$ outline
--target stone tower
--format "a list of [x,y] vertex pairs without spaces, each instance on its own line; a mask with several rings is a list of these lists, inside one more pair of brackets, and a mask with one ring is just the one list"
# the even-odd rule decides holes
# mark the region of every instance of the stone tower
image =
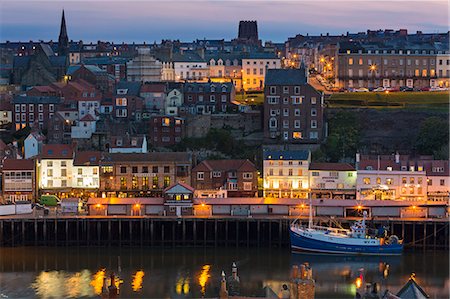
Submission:
[[238,38],[239,40],[258,41],[258,36],[257,21],[240,21],[239,26]]
[[69,53],[69,42],[67,32],[64,10],[63,9],[62,14],[60,32],[58,40],[58,56],[67,56]]

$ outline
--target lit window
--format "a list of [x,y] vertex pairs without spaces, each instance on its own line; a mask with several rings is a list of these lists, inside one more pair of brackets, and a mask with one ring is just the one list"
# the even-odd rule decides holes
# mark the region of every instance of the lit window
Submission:
[[302,137],[302,133],[300,132],[293,132],[293,139],[301,139]]

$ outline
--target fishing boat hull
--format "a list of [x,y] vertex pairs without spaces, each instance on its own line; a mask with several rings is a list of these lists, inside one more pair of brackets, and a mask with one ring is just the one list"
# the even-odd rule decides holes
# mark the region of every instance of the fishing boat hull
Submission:
[[321,253],[338,254],[372,255],[400,255],[403,251],[403,244],[380,244],[379,240],[362,239],[352,238],[345,238],[328,235],[324,233],[306,229],[295,229],[291,228],[290,231],[291,249],[295,251],[301,251]]

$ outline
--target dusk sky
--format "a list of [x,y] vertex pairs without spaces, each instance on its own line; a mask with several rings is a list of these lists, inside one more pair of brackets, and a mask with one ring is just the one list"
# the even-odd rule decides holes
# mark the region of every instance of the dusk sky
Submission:
[[238,20],[257,20],[260,38],[264,41],[269,40],[281,42],[297,34],[316,34],[325,33],[336,34],[389,28],[394,29],[405,28],[412,32],[419,30],[426,32],[445,32],[449,30],[448,3],[447,1],[345,1],[257,1],[253,0],[241,1],[127,1],[34,1],[0,0],[0,41],[57,40],[62,9],[65,8],[69,39],[88,41],[106,40],[120,42],[151,42],[163,39],[179,39],[183,41],[191,41],[197,38],[218,39],[224,38],[228,40],[237,37]]

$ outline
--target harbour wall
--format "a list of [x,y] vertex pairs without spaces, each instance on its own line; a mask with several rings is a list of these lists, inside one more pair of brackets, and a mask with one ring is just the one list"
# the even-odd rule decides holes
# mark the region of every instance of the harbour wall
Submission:
[[[216,218],[186,217],[181,218],[173,217],[72,217],[54,218],[47,217],[43,218],[0,218],[0,246],[138,246],[175,247],[179,246],[202,247],[289,247],[289,227],[294,218],[214,217]],[[383,225],[389,227],[390,232],[402,239],[406,248],[431,250],[436,249],[449,249],[449,223],[447,219],[409,220],[390,220],[386,218],[370,221],[369,226],[376,227]],[[347,218],[337,219],[345,228],[354,221]],[[315,219],[323,224],[329,223],[330,218]],[[307,224],[307,219],[303,218],[302,222]]]

